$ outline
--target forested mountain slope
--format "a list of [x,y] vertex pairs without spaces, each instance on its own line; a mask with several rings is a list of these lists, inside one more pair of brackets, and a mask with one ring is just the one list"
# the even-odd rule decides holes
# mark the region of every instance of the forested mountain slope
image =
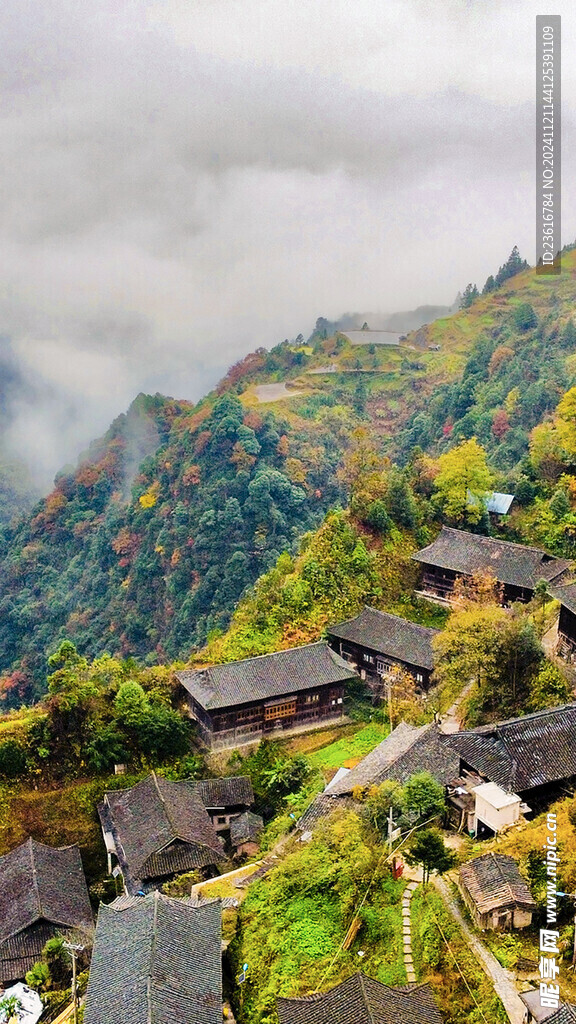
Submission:
[[[530,269],[513,276],[497,290],[476,299],[470,307],[447,319],[441,319],[414,333],[410,340],[428,353],[427,368],[436,385],[426,408],[416,409],[395,441],[396,454],[407,453],[415,444],[438,452],[459,440],[475,436],[487,449],[495,466],[503,470],[510,469],[527,454],[529,432],[549,412],[555,408],[561,395],[576,382],[576,326],[573,319],[576,302],[576,250],[570,249],[562,257],[562,275],[557,277],[541,275]],[[449,382],[450,369],[454,369],[454,357],[461,372]],[[438,351],[431,351],[428,346],[441,346]]]
[[[320,319],[307,343],[303,337],[252,353],[232,367],[217,389],[199,404],[142,395],[80,459],[76,471],[60,473],[53,492],[17,523],[4,527],[0,542],[0,669],[8,705],[42,693],[47,655],[67,636],[88,657],[103,652],[163,662],[187,657],[216,630],[225,629],[241,595],[286,552],[295,554],[301,536],[321,523],[327,511],[352,499],[358,519],[385,536],[391,524],[412,530],[413,541],[450,518],[440,490],[434,491],[438,457],[474,435],[485,448],[491,472],[481,471],[490,485],[519,491],[530,508],[511,521],[515,538],[547,543],[565,554],[570,535],[573,495],[568,484],[573,456],[547,434],[528,457],[533,428],[548,418],[576,377],[576,251],[566,251],[560,278],[539,277],[533,270],[522,271],[457,314],[419,329],[398,346],[354,345]],[[376,479],[370,463],[384,454],[407,468]],[[274,642],[287,642],[284,627],[273,629]],[[548,454],[554,446],[555,469],[550,477]],[[259,389],[274,384],[274,402]],[[567,493],[554,498],[558,485]]]
[[93,444],[75,472],[58,476],[54,490],[21,524],[5,531],[2,544],[0,650],[3,670],[17,669],[4,686],[17,686],[22,696],[29,696],[26,680],[44,674],[46,653],[64,633],[85,653],[93,654],[106,649],[119,654],[171,658],[189,652],[195,643],[203,642],[211,628],[225,623],[240,594],[333,505],[342,497],[335,473],[340,445],[332,427],[316,420],[312,429],[294,419],[287,438],[287,424],[272,412],[246,411],[237,397],[225,394],[194,410],[188,403],[140,395],[126,415],[118,418],[103,439]]

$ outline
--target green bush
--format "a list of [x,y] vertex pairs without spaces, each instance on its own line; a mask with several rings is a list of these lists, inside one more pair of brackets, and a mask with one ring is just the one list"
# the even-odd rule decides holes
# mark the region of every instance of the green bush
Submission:
[[27,769],[27,762],[26,753],[23,747],[15,739],[8,739],[0,743],[0,775],[9,778],[16,778],[24,774]]

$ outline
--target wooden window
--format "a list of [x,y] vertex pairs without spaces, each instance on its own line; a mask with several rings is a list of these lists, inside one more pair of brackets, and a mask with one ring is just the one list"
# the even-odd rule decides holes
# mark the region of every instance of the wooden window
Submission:
[[260,708],[256,707],[244,709],[238,711],[236,718],[238,722],[249,720],[260,717]]
[[268,721],[274,720],[278,718],[290,717],[296,713],[296,699],[283,702],[265,708],[265,720]]
[[366,663],[373,664],[374,664],[374,658],[371,654],[365,653],[363,653],[363,659]]
[[305,702],[306,704],[310,704],[315,703],[319,701],[319,695],[320,694],[317,693],[313,694],[309,694],[305,696]]

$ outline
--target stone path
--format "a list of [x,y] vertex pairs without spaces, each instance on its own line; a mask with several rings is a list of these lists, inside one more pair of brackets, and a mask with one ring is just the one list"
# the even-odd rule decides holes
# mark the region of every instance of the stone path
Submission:
[[462,703],[469,694],[475,684],[473,681],[466,685],[450,708],[445,713],[442,717],[442,721],[440,727],[441,732],[445,734],[450,734],[460,731],[460,726],[459,711]]
[[403,940],[403,954],[408,983],[416,982],[417,980],[414,968],[411,939],[411,930],[410,905],[413,894],[419,883],[415,880],[411,880],[404,891],[402,902]]
[[556,619],[553,625],[544,635],[541,642],[547,656],[551,659],[553,659],[558,645],[558,619]]
[[432,876],[432,881],[442,898],[446,906],[458,924],[465,938],[476,957],[478,962],[493,983],[496,992],[503,1004],[511,1024],[523,1024],[525,1017],[525,1008],[517,993],[513,973],[503,968],[494,956],[488,950],[471,929],[464,918],[445,881],[437,876]]

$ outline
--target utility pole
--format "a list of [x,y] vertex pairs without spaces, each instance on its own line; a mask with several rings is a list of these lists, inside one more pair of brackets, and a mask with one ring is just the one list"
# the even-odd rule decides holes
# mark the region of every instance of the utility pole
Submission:
[[70,954],[72,961],[72,985],[71,990],[72,994],[73,1014],[73,1020],[74,1024],[77,1024],[78,1020],[77,1015],[77,988],[76,984],[77,974],[77,954],[84,951],[84,945],[76,945],[64,940],[63,946]]

